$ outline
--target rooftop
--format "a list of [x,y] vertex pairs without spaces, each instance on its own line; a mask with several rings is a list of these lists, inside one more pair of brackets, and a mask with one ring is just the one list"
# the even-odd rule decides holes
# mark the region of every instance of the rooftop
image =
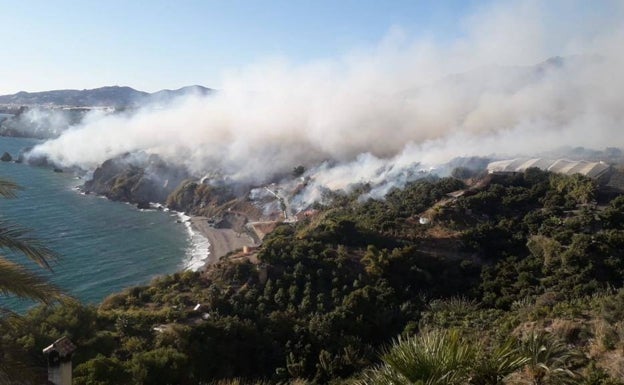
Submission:
[[603,162],[592,162],[581,160],[577,161],[566,159],[521,158],[516,158],[512,159],[497,161],[490,163],[487,167],[489,173],[505,173],[522,172],[529,168],[538,168],[542,170],[569,175],[580,174],[592,178],[597,178],[609,170],[610,166]]

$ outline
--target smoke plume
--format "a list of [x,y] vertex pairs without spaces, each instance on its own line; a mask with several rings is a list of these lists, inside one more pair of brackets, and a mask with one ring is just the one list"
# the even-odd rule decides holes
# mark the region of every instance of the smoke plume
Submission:
[[224,74],[221,90],[209,97],[183,97],[163,110],[147,107],[131,115],[109,115],[86,121],[32,150],[34,155],[44,155],[57,164],[91,169],[110,158],[127,152],[146,151],[183,166],[197,176],[215,172],[245,183],[266,183],[302,164],[317,183],[339,189],[351,183],[372,181],[384,191],[395,182],[412,178],[419,168],[428,168],[457,156],[531,154],[567,145],[602,148],[623,143],[624,50],[620,49],[624,36],[621,2],[602,2],[603,12],[577,22],[565,23],[566,7],[582,6],[573,2],[548,2],[550,9],[540,2],[525,1],[500,4],[481,9],[463,21],[463,34],[455,38],[436,39],[410,36],[395,27],[378,44],[349,52],[337,58],[296,65],[285,58],[274,58]]

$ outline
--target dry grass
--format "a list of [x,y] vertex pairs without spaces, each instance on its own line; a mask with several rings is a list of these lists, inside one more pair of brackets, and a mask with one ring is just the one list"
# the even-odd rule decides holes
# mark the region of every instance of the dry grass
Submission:
[[580,340],[585,328],[583,324],[576,320],[556,319],[552,321],[552,322],[549,328],[552,333],[559,338],[569,344],[577,344]]

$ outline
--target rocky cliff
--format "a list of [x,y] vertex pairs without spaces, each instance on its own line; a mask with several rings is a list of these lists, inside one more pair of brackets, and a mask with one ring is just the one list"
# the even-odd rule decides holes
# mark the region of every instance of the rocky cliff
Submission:
[[91,179],[86,182],[83,187],[85,192],[103,195],[112,200],[123,201],[137,204],[141,207],[148,206],[149,202],[157,202],[164,203],[169,195],[181,182],[189,177],[185,169],[167,163],[157,156],[142,154],[128,154],[108,160],[95,170]]
[[261,210],[248,199],[248,191],[236,191],[230,187],[213,185],[195,180],[187,180],[180,184],[168,197],[166,203],[168,208],[178,211],[182,211],[192,215],[205,216],[214,219],[215,225],[223,227],[233,228],[240,227],[249,220],[256,220],[261,217]]

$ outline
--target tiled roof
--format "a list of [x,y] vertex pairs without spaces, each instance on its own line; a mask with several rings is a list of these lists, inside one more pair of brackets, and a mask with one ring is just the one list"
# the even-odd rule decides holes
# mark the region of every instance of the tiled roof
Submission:
[[57,351],[62,358],[70,354],[76,350],[76,346],[65,336],[57,340],[52,344],[44,349],[43,350],[43,354],[48,354],[53,351]]

